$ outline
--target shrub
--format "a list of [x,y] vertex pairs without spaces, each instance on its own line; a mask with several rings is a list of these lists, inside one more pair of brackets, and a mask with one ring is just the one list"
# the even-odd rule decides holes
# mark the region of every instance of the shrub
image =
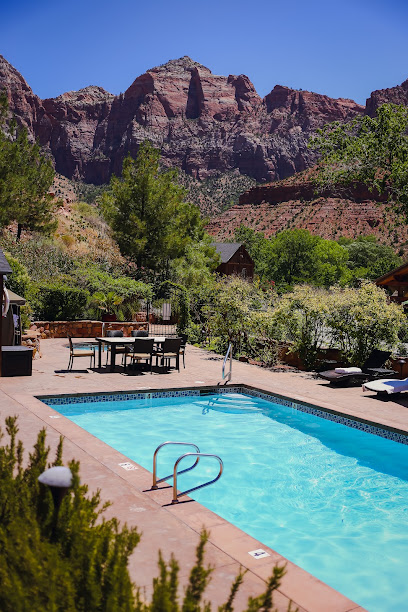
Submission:
[[37,317],[41,320],[47,320],[51,321],[60,320],[73,320],[82,318],[85,309],[88,302],[89,296],[88,292],[78,288],[70,287],[66,285],[55,283],[57,284],[38,284],[36,297],[34,303],[34,310]]
[[402,326],[406,324],[406,319],[402,307],[394,303],[389,303],[388,298],[384,290],[370,282],[366,282],[358,289],[349,288],[336,290],[333,294],[327,320],[333,340],[337,343],[345,358],[355,365],[362,365],[372,350],[383,344],[391,347],[398,342],[398,334]]
[[7,276],[7,287],[22,297],[27,298],[31,287],[31,283],[29,275],[27,269],[19,260],[12,256],[8,253],[5,253],[6,258],[12,270],[12,274]]
[[275,320],[276,328],[280,328],[282,337],[292,342],[292,352],[297,351],[307,370],[313,369],[316,365],[318,352],[322,346],[327,335],[327,319],[330,307],[329,302],[330,293],[326,290],[314,288],[306,285],[296,286],[292,292],[284,295],[272,316]]
[[[22,443],[17,441],[17,431],[16,418],[7,417],[6,428],[10,438],[9,445],[0,447],[0,505],[2,509],[2,519],[0,525],[0,609],[5,611],[18,610],[35,610],[78,611],[99,610],[126,611],[134,610],[132,585],[127,570],[128,558],[140,539],[137,529],[124,526],[120,531],[117,519],[99,520],[107,505],[100,507],[100,493],[87,497],[87,486],[79,484],[79,464],[73,460],[69,465],[74,478],[71,492],[62,502],[56,525],[51,491],[38,483],[38,477],[47,467],[49,448],[45,446],[46,436],[45,429],[40,431],[34,450],[30,455],[28,466],[24,469],[22,464],[23,450]],[[61,465],[62,443],[61,438],[55,459],[52,465]]]
[[[178,599],[178,580],[179,566],[173,555],[167,565],[159,552],[159,576],[153,580],[152,600],[148,603],[144,593],[132,583],[128,571],[128,560],[140,540],[137,528],[120,527],[116,518],[106,520],[103,515],[110,502],[101,506],[99,490],[89,497],[87,485],[79,485],[79,462],[71,461],[69,465],[73,476],[71,489],[63,499],[59,511],[55,511],[50,489],[38,482],[38,476],[49,466],[48,459],[50,448],[46,446],[46,430],[40,431],[26,468],[23,467],[24,446],[17,439],[18,428],[15,417],[7,417],[6,430],[9,436],[9,444],[0,446],[0,506],[2,511],[0,525],[0,609],[5,611],[50,610],[60,612],[210,612],[211,604],[201,604],[204,592],[210,580],[212,568],[204,566],[204,549],[209,535],[203,530],[196,552],[196,562],[191,571],[181,606]],[[273,593],[279,586],[285,571],[283,567],[274,567],[263,594],[255,598],[249,597],[247,612],[273,611]],[[232,612],[234,598],[244,576],[242,569],[233,583],[228,601],[219,608],[219,612]],[[61,439],[52,466],[62,464],[63,443]],[[5,436],[0,427],[0,440]]]

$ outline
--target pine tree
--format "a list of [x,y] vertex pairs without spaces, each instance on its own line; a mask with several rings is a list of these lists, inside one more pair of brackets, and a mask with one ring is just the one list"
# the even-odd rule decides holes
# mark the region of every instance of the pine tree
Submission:
[[194,240],[200,241],[204,234],[199,211],[197,207],[185,201],[187,191],[176,183],[176,170],[159,171],[160,151],[155,148],[146,140],[140,147],[136,161],[128,156],[123,163],[122,178],[112,177],[109,194],[105,194],[102,200],[102,205],[105,215],[111,223],[115,237],[123,254],[129,256],[139,267],[144,266],[156,271],[167,271],[170,261],[183,255],[187,246]]
[[0,98],[0,227],[4,227],[13,222],[17,222],[17,239],[19,239],[23,228],[44,233],[49,233],[56,227],[55,214],[56,205],[53,197],[49,192],[54,176],[54,171],[51,161],[42,153],[38,142],[30,142],[26,128],[18,128],[14,118],[7,125],[7,101],[4,93]]

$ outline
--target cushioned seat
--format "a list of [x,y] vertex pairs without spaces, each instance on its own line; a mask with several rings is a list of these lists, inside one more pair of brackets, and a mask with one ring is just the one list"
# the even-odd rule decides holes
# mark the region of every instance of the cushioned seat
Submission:
[[69,359],[68,370],[72,370],[73,363],[74,357],[90,357],[90,367],[92,367],[92,362],[95,366],[95,351],[96,347],[91,345],[85,348],[86,344],[86,343],[82,342],[80,343],[84,348],[75,348],[75,344],[72,341],[72,336],[68,334],[67,336],[69,341],[70,354]]
[[136,338],[134,344],[127,348],[126,352],[124,356],[124,366],[126,370],[126,364],[127,356],[129,355],[134,364],[135,361],[139,362],[145,360],[150,366],[150,371],[152,374],[152,366],[153,352],[154,338]]
[[404,391],[408,391],[408,378],[402,380],[388,379],[382,379],[369,382],[362,384],[363,391],[371,391],[379,393],[396,394]]
[[156,355],[156,362],[160,357],[161,364],[170,367],[171,359],[176,359],[176,367],[179,372],[180,370],[179,364],[180,358],[180,350],[182,342],[182,338],[166,338],[161,347],[156,350],[154,354]]

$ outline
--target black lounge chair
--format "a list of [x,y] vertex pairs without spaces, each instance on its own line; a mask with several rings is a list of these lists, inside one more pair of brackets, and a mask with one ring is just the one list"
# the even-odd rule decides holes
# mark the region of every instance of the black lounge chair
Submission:
[[387,369],[382,367],[390,356],[392,352],[375,349],[371,353],[363,365],[360,373],[340,373],[333,370],[324,371],[318,373],[318,376],[328,381],[332,384],[346,384],[353,379],[371,379],[388,377],[398,374],[393,370]]

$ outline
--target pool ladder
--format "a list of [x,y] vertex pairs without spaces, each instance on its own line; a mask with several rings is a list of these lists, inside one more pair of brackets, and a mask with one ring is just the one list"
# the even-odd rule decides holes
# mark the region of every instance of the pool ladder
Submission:
[[[229,343],[228,349],[223,361],[222,370],[222,379],[228,382],[231,380],[232,374],[232,343]],[[229,370],[226,375],[225,373],[225,369],[228,359],[229,357]]]
[[[174,504],[178,503],[178,498],[196,490],[200,489],[216,482],[221,477],[223,470],[223,462],[221,458],[214,454],[201,453],[197,445],[191,443],[168,441],[159,445],[156,449],[153,456],[153,483],[151,489],[152,491],[158,489],[158,484],[173,477],[173,498],[171,503]],[[202,457],[212,457],[218,460],[220,467],[219,473],[215,478],[211,480],[179,493],[177,493],[177,475],[190,471],[196,467]],[[167,445],[178,445],[189,446],[195,448],[196,452],[191,452],[181,455],[175,462],[172,474],[159,479],[157,479],[157,456],[160,449]],[[177,472],[178,464],[187,457],[195,457],[196,459],[193,465]]]

